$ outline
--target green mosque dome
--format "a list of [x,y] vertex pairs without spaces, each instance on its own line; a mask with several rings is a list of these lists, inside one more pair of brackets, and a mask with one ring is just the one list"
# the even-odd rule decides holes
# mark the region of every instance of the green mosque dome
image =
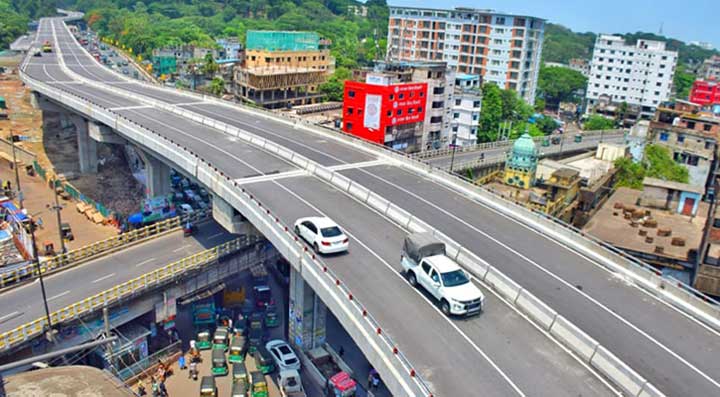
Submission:
[[538,151],[532,138],[528,133],[524,133],[521,137],[516,140],[511,151],[509,160],[509,165],[517,169],[534,169],[537,163]]

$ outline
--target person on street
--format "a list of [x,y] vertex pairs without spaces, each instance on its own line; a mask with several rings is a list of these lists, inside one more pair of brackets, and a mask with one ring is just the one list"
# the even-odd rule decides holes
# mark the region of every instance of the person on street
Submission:
[[186,362],[185,355],[183,354],[179,356],[178,363],[180,369],[183,370],[186,368]]
[[165,382],[163,381],[161,381],[159,385],[160,395],[163,397],[168,397],[167,388],[166,390]]
[[191,378],[191,376],[193,380],[197,380],[197,365],[196,361],[193,360],[190,364],[189,369],[189,373],[188,378]]

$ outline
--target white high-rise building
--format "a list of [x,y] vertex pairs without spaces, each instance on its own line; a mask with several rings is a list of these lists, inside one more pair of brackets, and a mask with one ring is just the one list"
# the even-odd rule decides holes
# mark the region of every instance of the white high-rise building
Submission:
[[587,104],[586,112],[591,112],[595,105],[602,102],[616,104],[626,103],[640,108],[642,116],[651,117],[661,102],[669,100],[671,95],[673,78],[678,57],[678,52],[667,50],[664,42],[645,40],[638,40],[635,45],[628,45],[621,36],[600,35],[596,41],[590,68],[590,75],[586,94]]
[[480,75],[483,83],[492,82],[505,89],[515,90],[527,103],[534,103],[538,76],[545,21],[539,18],[499,13],[494,11],[460,7],[450,10],[390,6],[388,37],[388,58],[393,61],[445,61],[451,69],[459,73]]
[[467,146],[477,144],[477,134],[482,101],[482,95],[480,89],[480,79],[478,75],[458,74],[455,77],[455,83],[452,107],[451,129],[449,140],[451,143],[455,139],[455,144],[459,146]]

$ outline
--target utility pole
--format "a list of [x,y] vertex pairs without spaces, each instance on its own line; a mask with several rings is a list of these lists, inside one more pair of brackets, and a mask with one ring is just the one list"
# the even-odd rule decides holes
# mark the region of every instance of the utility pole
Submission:
[[454,135],[453,133],[452,146],[452,151],[450,167],[451,168],[449,170],[451,174],[453,171],[454,161],[457,145],[456,146],[457,133],[455,133]]
[[61,211],[64,207],[59,204],[57,189],[57,179],[53,179],[52,183],[55,203],[54,206],[48,205],[47,206],[48,209],[56,212],[57,221],[59,238],[60,238],[61,252],[63,253],[67,253],[67,249],[65,243],[62,227]]
[[50,313],[47,300],[45,287],[39,259],[35,236],[35,229],[36,225],[33,219],[31,219],[30,224],[31,237],[33,254],[33,258],[38,276],[41,289],[44,306],[46,316],[47,326],[48,324],[47,334],[52,342],[53,337],[53,333],[52,324]]
[[13,166],[15,173],[15,178],[16,188],[18,192],[18,198],[21,210],[24,208],[23,192],[22,194],[18,166],[16,155],[15,137],[11,128],[10,138],[12,149],[13,162]]

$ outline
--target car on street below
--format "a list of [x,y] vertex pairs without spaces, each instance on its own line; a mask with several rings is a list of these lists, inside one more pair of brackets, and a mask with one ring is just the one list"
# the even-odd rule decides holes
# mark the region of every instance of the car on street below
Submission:
[[299,371],[301,367],[301,364],[299,359],[287,342],[279,339],[275,339],[266,343],[265,347],[270,353],[277,366],[281,370],[295,370]]
[[306,217],[298,219],[295,223],[294,228],[295,233],[312,246],[316,253],[327,254],[343,252],[348,250],[349,243],[349,239],[338,225],[328,217]]

